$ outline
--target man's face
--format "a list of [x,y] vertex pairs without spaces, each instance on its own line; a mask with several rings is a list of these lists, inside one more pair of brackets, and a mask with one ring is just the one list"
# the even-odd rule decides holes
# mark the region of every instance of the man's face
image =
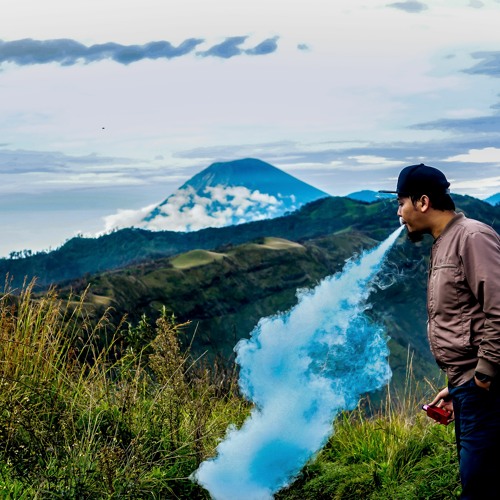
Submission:
[[402,196],[398,196],[398,208],[397,215],[400,217],[402,222],[406,227],[408,234],[408,238],[413,242],[417,242],[423,240],[423,235],[429,232],[423,223],[422,214],[419,208],[420,201],[413,202],[410,197]]

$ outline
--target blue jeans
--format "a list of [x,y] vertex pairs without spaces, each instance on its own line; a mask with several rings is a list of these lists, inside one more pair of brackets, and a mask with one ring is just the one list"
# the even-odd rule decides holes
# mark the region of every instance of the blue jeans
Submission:
[[465,500],[484,499],[500,499],[500,388],[497,381],[493,382],[489,391],[478,387],[473,379],[463,385],[449,388],[453,403],[455,418],[455,428],[462,489],[461,499]]

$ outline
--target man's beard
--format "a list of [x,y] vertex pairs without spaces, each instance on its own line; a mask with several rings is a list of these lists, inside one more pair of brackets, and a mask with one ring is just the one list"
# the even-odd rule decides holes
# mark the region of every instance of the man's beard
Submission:
[[413,243],[417,243],[422,241],[426,232],[424,231],[408,231],[407,229],[407,236],[409,240]]

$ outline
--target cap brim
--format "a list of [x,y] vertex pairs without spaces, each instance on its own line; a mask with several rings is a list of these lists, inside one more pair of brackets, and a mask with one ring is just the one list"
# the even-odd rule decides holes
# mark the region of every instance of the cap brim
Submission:
[[378,193],[383,193],[398,194],[398,191],[384,190],[378,190]]

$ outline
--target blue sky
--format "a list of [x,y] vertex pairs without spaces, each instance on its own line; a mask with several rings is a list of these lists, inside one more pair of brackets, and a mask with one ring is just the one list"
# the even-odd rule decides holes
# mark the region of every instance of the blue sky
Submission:
[[135,210],[160,202],[193,175],[216,161],[256,156],[335,196],[362,189],[393,188],[399,170],[405,165],[423,162],[441,168],[452,182],[452,192],[483,198],[500,191],[500,0],[381,1],[377,0],[242,1],[234,0],[9,0],[1,3],[0,66],[0,256],[14,250],[55,248],[77,233],[94,234],[105,228],[104,218],[124,209]]

